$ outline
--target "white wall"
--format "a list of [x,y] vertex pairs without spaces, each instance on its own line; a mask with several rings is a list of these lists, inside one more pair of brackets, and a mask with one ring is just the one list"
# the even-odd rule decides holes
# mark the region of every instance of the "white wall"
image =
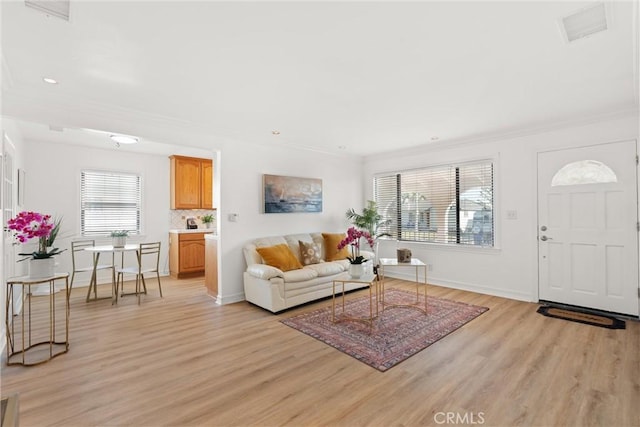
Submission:
[[[315,231],[344,231],[349,226],[344,214],[351,207],[360,209],[364,204],[362,185],[362,162],[360,158],[342,157],[282,147],[270,147],[221,141],[216,164],[214,190],[219,238],[219,270],[220,302],[225,303],[244,300],[242,274],[246,267],[242,253],[242,246],[251,239],[262,236]],[[56,242],[56,247],[69,248],[71,240],[80,238],[79,197],[81,169],[115,170],[142,173],[144,182],[143,211],[144,236],[129,239],[133,241],[161,241],[164,249],[160,267],[168,272],[169,188],[169,169],[167,156],[131,153],[110,148],[103,150],[72,145],[25,141],[24,148],[27,155],[24,167],[27,174],[26,204],[22,208],[64,217],[61,233]],[[262,214],[262,178],[263,173],[323,179],[323,213]],[[61,271],[71,271],[71,256],[69,250],[56,257]],[[77,277],[75,286],[86,286],[89,279],[88,275]],[[238,222],[229,222],[228,213],[238,213]],[[111,242],[109,237],[96,242],[107,244]],[[207,145],[200,139],[199,150]],[[109,281],[104,274],[99,281]]]
[[[169,187],[169,160],[167,156],[132,153],[118,150],[116,147],[103,150],[78,146],[27,141],[24,146],[28,155],[25,160],[27,183],[26,197],[24,209],[63,217],[61,231],[54,246],[68,249],[56,257],[58,271],[72,271],[70,245],[72,240],[82,238],[80,231],[80,174],[82,169],[109,170],[142,174],[143,180],[143,235],[129,237],[127,242],[152,241],[160,241],[162,245],[161,270],[168,272]],[[76,276],[74,286],[87,286],[89,279],[89,273]],[[111,244],[111,237],[96,239],[96,244]],[[111,280],[106,271],[99,282]]]
[[[6,139],[0,141],[0,150],[4,153],[0,160],[4,162],[4,154],[5,150],[10,152],[13,156],[13,170],[5,170],[4,173],[13,173],[13,178],[14,186],[12,199],[15,205],[17,201],[17,179],[16,172],[18,168],[22,169],[24,167],[23,162],[25,157],[22,137],[14,121],[3,117],[0,127],[0,137],[6,134]],[[0,258],[2,265],[1,274],[3,281],[0,291],[0,317],[2,321],[0,328],[0,334],[3,338],[0,348],[2,351],[6,345],[5,334],[6,296],[6,288],[4,279],[15,275],[20,272],[14,269],[15,264],[13,260],[14,249],[11,245],[13,238],[7,233],[3,233],[3,240],[0,251]],[[14,306],[17,313],[21,309],[19,289],[15,290],[14,297]],[[4,206],[4,182],[2,182],[0,192],[0,207],[3,209],[11,209],[11,206]],[[11,241],[5,241],[5,239],[11,239]],[[5,252],[5,245],[7,249]]]
[[[228,144],[223,147],[220,154],[220,181],[222,185],[218,219],[220,233],[219,252],[221,263],[220,299],[223,304],[244,299],[243,272],[246,268],[241,246],[257,237],[317,231],[346,231],[348,224],[344,214],[351,206],[359,210],[364,204],[362,185],[362,159],[345,158],[310,152],[281,148]],[[281,175],[323,179],[323,213],[313,213],[262,214],[262,174]],[[238,222],[230,222],[227,216],[231,213],[238,213]]]
[[[447,147],[446,143],[420,149],[368,157],[364,163],[365,196],[369,199],[373,198],[370,182],[376,173],[409,169],[432,165],[486,158],[496,158],[495,177],[495,197],[496,249],[458,248],[441,245],[402,242],[401,246],[410,248],[414,256],[433,266],[429,276],[429,283],[528,301],[538,301],[537,254],[537,203],[536,182],[537,176],[536,161],[538,152],[618,141],[638,139],[638,114],[629,114],[587,124],[577,125],[525,136],[470,142]],[[381,256],[395,257],[396,243],[389,242],[381,247]],[[517,220],[506,219],[506,211],[517,211]],[[406,271],[398,270],[398,277],[410,277]]]

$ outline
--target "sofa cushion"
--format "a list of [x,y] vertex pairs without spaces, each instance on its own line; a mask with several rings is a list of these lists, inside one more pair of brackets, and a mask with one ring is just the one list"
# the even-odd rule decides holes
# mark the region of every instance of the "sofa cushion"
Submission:
[[303,268],[310,269],[316,271],[318,276],[321,277],[333,275],[345,271],[345,264],[340,261],[334,262],[322,262],[318,264],[308,265]]
[[321,246],[316,243],[314,243],[299,241],[299,247],[302,263],[304,265],[316,264],[323,261],[322,256],[322,250]]
[[338,250],[338,245],[342,240],[346,238],[346,234],[342,233],[321,233],[324,239],[325,247],[325,261],[334,261],[338,260],[345,259],[350,255],[349,251],[347,247],[342,248],[341,250]]
[[311,269],[303,268],[289,271],[283,273],[285,283],[289,284],[290,283],[301,282],[310,280],[318,277],[318,273]]
[[263,259],[266,264],[277,268],[285,272],[292,270],[300,269],[303,267],[292,252],[287,244],[280,244],[273,246],[256,248],[257,251]]

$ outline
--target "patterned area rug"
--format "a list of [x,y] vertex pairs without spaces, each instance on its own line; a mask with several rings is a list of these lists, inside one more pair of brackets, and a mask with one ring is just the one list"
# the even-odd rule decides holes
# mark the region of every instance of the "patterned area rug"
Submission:
[[[381,371],[385,371],[427,347],[485,312],[486,308],[429,296],[427,314],[413,308],[395,307],[386,309],[373,323],[372,327],[365,323],[356,321],[343,321],[335,323],[331,321],[331,306],[295,316],[281,321],[285,324],[317,339]],[[345,312],[354,317],[364,317],[369,315],[369,295],[362,297],[352,298],[345,303]],[[393,288],[388,288],[385,293],[385,303],[390,304],[412,304],[416,302],[416,293]],[[336,299],[336,311],[338,314],[338,299]],[[424,308],[424,295],[420,304]]]

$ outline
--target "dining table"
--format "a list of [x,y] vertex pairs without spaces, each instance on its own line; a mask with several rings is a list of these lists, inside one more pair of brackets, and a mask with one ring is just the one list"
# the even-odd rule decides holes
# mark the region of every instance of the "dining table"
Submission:
[[[93,269],[86,299],[87,302],[111,298],[112,300],[112,304],[117,300],[116,295],[117,291],[116,286],[116,279],[115,254],[121,254],[121,263],[124,267],[124,253],[129,252],[136,251],[140,248],[138,244],[127,244],[123,246],[106,245],[85,247],[84,250],[93,253],[94,255]],[[100,255],[104,253],[112,255],[112,295],[108,296],[98,297],[97,290],[97,267],[99,263]],[[93,298],[90,296],[93,291]]]

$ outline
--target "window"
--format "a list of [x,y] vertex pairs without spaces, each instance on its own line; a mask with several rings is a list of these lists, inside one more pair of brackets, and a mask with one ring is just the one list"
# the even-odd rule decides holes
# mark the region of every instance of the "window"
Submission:
[[374,196],[380,215],[389,222],[384,231],[399,240],[481,246],[494,246],[493,197],[493,164],[490,160],[481,162],[455,165],[447,165],[381,175],[374,178]]
[[83,236],[104,236],[115,230],[127,230],[131,234],[141,234],[141,179],[140,175],[114,172],[81,171],[81,231]]
[[561,168],[553,177],[551,187],[559,186],[605,183],[613,183],[617,182],[617,177],[613,170],[606,165],[598,161],[592,160],[585,160],[570,163]]

